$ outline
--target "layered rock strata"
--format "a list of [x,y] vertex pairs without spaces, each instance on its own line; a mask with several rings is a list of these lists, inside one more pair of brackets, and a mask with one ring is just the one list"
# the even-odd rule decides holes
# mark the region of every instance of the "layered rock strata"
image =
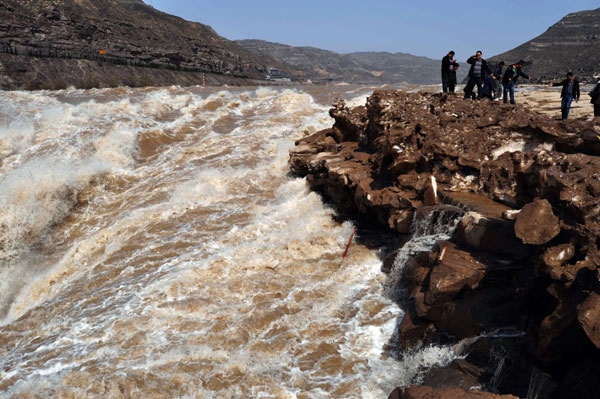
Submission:
[[554,79],[563,79],[566,71],[573,71],[581,79],[593,82],[592,76],[598,71],[598,52],[600,48],[600,24],[598,20],[600,13],[600,8],[593,10],[587,10],[569,14],[551,26],[543,33],[511,50],[493,57],[491,61],[497,62],[503,60],[508,64],[522,59],[528,61],[527,73],[536,79],[546,81]]
[[[207,84],[224,82],[237,84],[240,79],[264,79],[269,66],[278,67],[284,74],[295,75],[297,71],[288,65],[268,57],[253,54],[219,35],[209,26],[188,21],[159,11],[139,0],[99,0],[91,1],[69,0],[47,1],[3,0],[0,5],[0,89],[31,88],[59,88],[72,85],[79,87],[95,86],[182,84],[203,82],[202,73],[209,74]],[[83,71],[86,75],[83,79],[78,71]]]
[[403,294],[395,299],[407,310],[392,346],[405,350],[425,343],[450,344],[465,357],[445,368],[432,370],[425,379],[426,388],[397,390],[396,397],[451,397],[435,390],[480,388],[498,394],[545,398],[593,398],[600,389],[600,371],[594,366],[600,359],[600,249],[600,121],[591,120],[556,121],[528,109],[484,101],[473,102],[446,95],[388,90],[373,92],[365,105],[351,109],[338,100],[329,113],[335,121],[333,127],[297,141],[289,157],[292,172],[306,178],[312,188],[324,194],[342,212],[376,221],[384,227],[407,235],[417,220],[459,214],[452,239],[436,243],[431,251],[416,253],[405,264],[395,264],[393,254],[383,263],[388,272],[399,277],[391,281]]

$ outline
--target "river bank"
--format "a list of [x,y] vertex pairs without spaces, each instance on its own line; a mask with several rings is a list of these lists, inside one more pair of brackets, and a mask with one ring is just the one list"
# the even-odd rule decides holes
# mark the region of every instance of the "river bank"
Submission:
[[[334,126],[298,141],[290,154],[290,167],[295,174],[306,177],[312,189],[322,193],[340,211],[378,222],[383,228],[414,236],[424,227],[433,235],[441,228],[451,231],[451,239],[434,243],[431,248],[411,248],[391,254],[384,264],[391,296],[406,311],[389,346],[398,348],[399,356],[414,347],[430,344],[450,344],[463,355],[445,367],[431,370],[422,382],[432,390],[406,386],[391,395],[396,398],[443,397],[491,397],[501,394],[532,398],[592,398],[598,390],[598,372],[592,367],[600,358],[598,332],[600,325],[600,288],[598,283],[600,208],[596,199],[600,192],[600,123],[590,117],[585,94],[567,123],[548,116],[560,112],[558,92],[537,90],[517,94],[517,107],[487,101],[473,102],[452,96],[423,92],[408,93],[391,90],[375,91],[364,106],[349,108],[342,100],[335,103],[329,114],[336,120]],[[455,389],[464,393],[450,395],[446,389]],[[489,393],[471,391],[475,387]]]

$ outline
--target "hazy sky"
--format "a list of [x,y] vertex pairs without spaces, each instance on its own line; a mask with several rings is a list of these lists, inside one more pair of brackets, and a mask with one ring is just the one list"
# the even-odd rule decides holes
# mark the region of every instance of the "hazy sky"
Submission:
[[599,8],[598,0],[546,0],[542,2],[523,0],[481,1],[437,0],[396,1],[390,0],[324,0],[283,1],[261,0],[249,1],[203,0],[144,0],[149,4],[162,11],[211,26],[222,36],[228,39],[259,39],[297,46],[311,46],[343,53],[358,51],[377,51],[404,52],[440,59],[451,49],[456,52],[458,61],[465,59],[480,48],[486,58],[506,51],[537,36],[568,13]]

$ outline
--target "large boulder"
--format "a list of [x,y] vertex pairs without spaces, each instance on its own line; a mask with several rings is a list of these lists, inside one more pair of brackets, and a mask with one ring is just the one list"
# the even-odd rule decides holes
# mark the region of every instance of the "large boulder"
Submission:
[[600,296],[598,293],[592,292],[584,301],[577,306],[577,318],[582,328],[595,346],[600,349]]
[[433,306],[440,305],[449,302],[460,292],[465,288],[474,289],[486,275],[486,266],[474,258],[472,254],[459,248],[454,243],[446,243],[440,252],[437,264],[432,270],[429,279],[429,283],[425,297],[426,304]]
[[514,230],[514,222],[502,219],[487,217],[477,212],[468,212],[461,219],[457,227],[455,235],[457,242],[469,248],[479,251],[488,251],[496,254],[507,255],[517,259],[521,259],[527,256],[530,251],[515,235]]
[[537,199],[532,202],[524,206],[518,215],[514,226],[515,234],[521,239],[523,243],[528,244],[542,245],[547,243],[560,233],[559,219],[553,212],[552,207],[548,201],[544,199]]

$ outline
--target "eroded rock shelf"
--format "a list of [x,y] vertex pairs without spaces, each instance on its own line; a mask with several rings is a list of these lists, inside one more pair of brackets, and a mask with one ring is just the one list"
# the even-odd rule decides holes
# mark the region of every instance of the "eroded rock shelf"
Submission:
[[[375,219],[382,227],[409,235],[414,219],[451,207],[460,217],[451,240],[437,243],[429,253],[416,255],[405,264],[397,284],[407,296],[397,299],[406,310],[396,345],[406,350],[418,343],[466,342],[466,359],[455,362],[443,370],[432,370],[424,381],[427,388],[405,387],[394,392],[396,398],[445,397],[449,393],[478,386],[482,392],[470,390],[469,397],[496,397],[500,394],[544,398],[594,398],[600,390],[600,372],[596,366],[600,358],[600,288],[598,270],[600,263],[600,121],[583,118],[566,122],[553,120],[532,110],[485,101],[467,101],[448,95],[384,90],[374,92],[363,106],[350,109],[340,99],[329,112],[335,122],[333,127],[297,141],[290,155],[290,167],[295,174],[306,177],[311,187],[322,193],[342,212],[350,212]],[[508,334],[494,334],[493,331],[512,331]]]

